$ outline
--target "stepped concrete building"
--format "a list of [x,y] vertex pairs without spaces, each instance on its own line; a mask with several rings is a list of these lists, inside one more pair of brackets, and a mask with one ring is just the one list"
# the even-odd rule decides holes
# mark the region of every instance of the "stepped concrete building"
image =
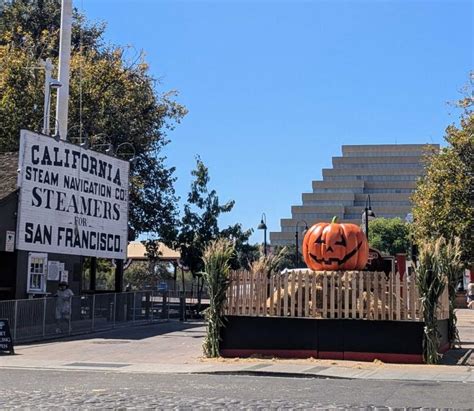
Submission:
[[[317,222],[331,221],[333,216],[337,216],[340,222],[348,222],[360,225],[367,198],[370,195],[372,209],[377,217],[393,218],[398,217],[404,219],[411,210],[410,197],[416,185],[416,181],[423,173],[423,155],[431,151],[439,151],[439,145],[429,145],[410,144],[406,145],[348,145],[342,146],[342,157],[332,157],[333,168],[322,170],[323,181],[312,181],[312,193],[302,193],[302,205],[295,205],[291,207],[291,218],[281,218],[281,232],[270,232],[270,240],[272,245],[281,245],[294,244],[296,228],[301,233],[304,228],[304,219],[310,226]],[[298,240],[302,241],[301,234]]]

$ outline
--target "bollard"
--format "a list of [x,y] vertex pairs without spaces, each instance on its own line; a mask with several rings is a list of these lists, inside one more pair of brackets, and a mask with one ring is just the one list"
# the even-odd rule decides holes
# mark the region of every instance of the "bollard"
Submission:
[[180,298],[180,321],[186,321],[186,300],[185,295],[181,295]]
[[136,292],[134,292],[133,295],[133,314],[132,321],[135,322],[136,312],[135,313],[136,307]]
[[94,331],[95,321],[95,294],[92,294],[92,308],[91,312],[92,316],[91,321],[91,331]]
[[162,301],[162,306],[161,315],[161,319],[167,319],[168,317],[167,297],[167,291],[165,291],[163,292]]
[[71,295],[69,302],[70,306],[69,311],[68,328],[68,334],[71,335],[72,329],[72,313],[73,313],[72,309],[73,305],[72,306],[73,301],[73,297]]
[[114,310],[114,303],[115,302],[111,301],[109,303],[108,315],[108,319],[107,320],[111,323],[113,322]]
[[47,301],[45,296],[43,299],[43,310],[42,327],[42,334],[44,338],[46,334],[46,313]]
[[151,299],[150,292],[145,292],[145,319],[148,320],[150,319],[150,311]]
[[116,301],[117,295],[118,294],[114,293],[113,310],[113,328],[115,328],[116,322],[116,315],[117,305]]
[[13,340],[16,341],[17,335],[17,331],[18,313],[18,300],[16,300],[14,306],[14,323],[13,336]]
[[155,293],[156,292],[152,291],[150,297],[150,312],[151,320],[149,321],[153,322],[154,320],[154,307]]

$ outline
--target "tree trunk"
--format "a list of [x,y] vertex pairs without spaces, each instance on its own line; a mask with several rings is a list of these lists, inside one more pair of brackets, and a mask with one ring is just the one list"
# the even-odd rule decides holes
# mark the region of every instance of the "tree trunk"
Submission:
[[185,282],[184,271],[181,267],[182,279],[182,292],[184,296],[185,293]]
[[[198,304],[197,308],[198,314],[200,313],[201,309],[202,294],[204,283],[204,279],[203,277],[199,277],[198,278]],[[201,278],[201,282],[200,279],[200,278]]]

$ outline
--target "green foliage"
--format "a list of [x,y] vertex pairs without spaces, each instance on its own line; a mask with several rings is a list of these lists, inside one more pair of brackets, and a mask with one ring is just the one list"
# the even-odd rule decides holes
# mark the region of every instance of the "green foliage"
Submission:
[[257,260],[253,261],[250,265],[250,270],[254,273],[262,273],[270,277],[272,273],[281,271],[285,268],[288,268],[285,263],[289,261],[289,257],[288,247],[279,247],[275,248],[274,252],[266,255],[261,250],[260,256]]
[[230,264],[233,270],[242,269],[249,269],[251,263],[259,258],[260,253],[259,246],[256,244],[252,245],[247,242],[252,232],[252,229],[244,231],[241,224],[236,224],[221,230],[218,237],[230,239],[233,243],[235,251],[232,256]]
[[[115,288],[115,269],[110,259],[98,258],[96,260],[96,290],[106,290],[113,291]],[[85,257],[83,264],[83,283],[86,288],[90,288],[90,277],[91,257]]]
[[297,247],[293,244],[289,245],[283,246],[275,246],[273,249],[273,254],[279,256],[277,266],[276,264],[275,270],[279,272],[285,269],[290,269],[299,268],[303,267],[306,268],[303,257],[300,251],[300,249],[298,253],[298,265],[295,260],[296,248]]
[[191,272],[190,271],[186,271],[179,268],[177,270],[177,290],[189,290],[194,284],[194,278]]
[[[236,242],[234,248],[235,246],[235,252],[233,257],[231,260],[231,265],[232,269],[236,270],[241,269],[248,270],[253,261],[259,258],[260,253],[258,244],[250,244],[247,242]],[[226,238],[225,233],[221,237]]]
[[155,288],[159,281],[173,278],[172,275],[168,268],[168,266],[165,262],[151,261],[141,261],[137,262],[132,262],[130,266],[124,271],[124,283],[127,287],[131,287],[132,289],[141,290],[149,288]]
[[218,225],[218,219],[221,214],[230,212],[234,205],[234,201],[230,201],[222,205],[215,190],[208,190],[208,184],[210,180],[208,169],[199,157],[196,157],[196,169],[191,173],[194,178],[184,209],[184,214],[182,218],[177,242],[181,253],[181,259],[184,265],[188,267],[193,274],[203,270],[203,262],[202,258],[204,250],[213,240],[222,237],[230,239],[238,249],[237,257],[233,259],[232,264],[236,269],[240,263],[239,259],[243,262],[248,255],[252,258],[252,249],[248,244],[248,239],[252,232],[251,230],[243,231],[240,224],[236,224],[221,231]]
[[[139,289],[151,287],[155,287],[159,281],[172,279],[176,281],[178,277],[190,283],[193,282],[181,277],[183,277],[183,271],[176,269],[176,279],[174,276],[174,268],[172,263],[160,260],[162,253],[160,249],[160,242],[156,240],[146,240],[141,242],[145,245],[147,261],[132,262],[128,269],[125,270],[124,275],[124,282],[135,289]],[[178,276],[178,271],[180,272]]]
[[464,99],[460,103],[465,109],[459,128],[453,125],[447,127],[445,139],[449,145],[439,152],[428,156],[426,174],[420,181],[413,196],[414,208],[414,226],[416,239],[420,242],[441,237],[448,239],[459,236],[463,264],[466,265],[474,260],[474,237],[472,233],[474,225],[474,209],[473,205],[474,197],[474,115],[469,108],[473,101]]
[[377,249],[382,252],[393,256],[397,253],[407,253],[410,246],[410,233],[408,224],[403,221],[399,218],[377,218],[369,222],[369,242],[370,246]]
[[[462,276],[463,268],[474,260],[474,237],[472,233],[474,225],[474,116],[471,108],[473,104],[472,92],[467,97],[458,102],[458,106],[464,109],[459,128],[454,125],[447,126],[445,140],[449,145],[438,152],[426,156],[426,174],[419,182],[413,197],[414,231],[417,242],[422,244],[418,271],[426,273],[418,279],[426,296],[423,301],[425,310],[425,322],[429,321],[425,330],[425,355],[428,362],[436,362],[439,358],[435,350],[438,332],[434,329],[435,311],[433,306],[435,295],[441,287],[440,275],[446,275],[450,301],[449,312],[448,335],[451,345],[458,340],[455,310],[456,285]],[[426,267],[430,268],[434,279],[430,278]],[[425,257],[428,253],[431,257]]]
[[[57,57],[59,49],[59,33],[61,10],[61,0],[7,0],[4,4],[0,27],[0,44],[12,44],[21,47],[26,45],[34,59],[50,57]],[[102,47],[102,38],[105,28],[105,24],[91,24],[87,22],[84,16],[78,12],[77,8],[73,8],[73,16],[71,36],[71,46],[74,51],[82,47],[95,49]]]
[[143,284],[149,283],[148,278],[150,275],[150,264],[145,261],[133,261],[127,269],[124,270],[124,280],[125,290],[136,289],[143,289]]
[[204,354],[208,357],[219,357],[220,330],[224,324],[223,319],[223,312],[226,299],[226,291],[229,284],[229,275],[231,268],[230,261],[234,252],[234,248],[232,242],[226,239],[221,238],[210,242],[204,252],[203,258],[205,269],[203,277],[208,289],[210,301],[209,307],[206,311],[207,332],[205,340],[203,344]]
[[[129,224],[135,233],[150,232],[157,233],[161,240],[169,245],[176,234],[177,202],[173,186],[174,180],[174,167],[167,167],[162,151],[167,143],[166,131],[173,128],[186,113],[186,109],[174,101],[174,93],[158,93],[156,88],[159,84],[149,73],[143,54],[133,55],[130,48],[102,45],[103,25],[89,24],[83,15],[75,11],[73,18],[68,139],[74,143],[80,143],[88,136],[93,150],[104,150],[109,142],[116,147],[123,142],[130,142],[136,150],[136,161],[131,169]],[[42,125],[44,72],[39,68],[39,59],[51,58],[56,67],[60,21],[60,0],[18,0],[6,3],[0,30],[0,127],[0,151],[18,151],[20,128],[40,131]],[[135,153],[124,147],[116,155],[127,160]],[[54,104],[52,104],[52,117],[54,117]]]
[[425,326],[424,327],[423,350],[423,356],[426,363],[431,364],[437,364],[440,359],[440,355],[438,354],[440,334],[437,327],[437,317],[436,312],[439,299],[446,285],[446,278],[443,272],[442,257],[440,257],[444,243],[444,240],[440,238],[434,242],[427,242],[422,244],[420,248],[419,259],[416,269],[416,274],[417,286],[421,301]]

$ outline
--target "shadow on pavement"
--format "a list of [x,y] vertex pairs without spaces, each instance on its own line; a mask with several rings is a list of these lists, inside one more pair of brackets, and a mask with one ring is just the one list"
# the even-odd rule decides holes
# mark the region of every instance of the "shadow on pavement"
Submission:
[[[66,336],[62,338],[58,338],[16,345],[38,345],[47,344],[60,341],[72,341],[96,339],[113,340],[120,340],[125,343],[125,340],[140,340],[158,336],[168,337],[167,334],[179,332],[184,333],[183,337],[190,338],[202,338],[206,332],[202,327],[206,325],[201,321],[191,321],[187,322],[175,321],[164,322],[123,327],[97,332],[72,336]],[[176,335],[172,335],[173,338],[179,337]],[[101,343],[99,340],[97,343]]]
[[448,351],[444,354],[440,364],[445,365],[467,365],[470,359],[472,353],[472,349],[468,348],[459,348],[457,349],[452,349]]

